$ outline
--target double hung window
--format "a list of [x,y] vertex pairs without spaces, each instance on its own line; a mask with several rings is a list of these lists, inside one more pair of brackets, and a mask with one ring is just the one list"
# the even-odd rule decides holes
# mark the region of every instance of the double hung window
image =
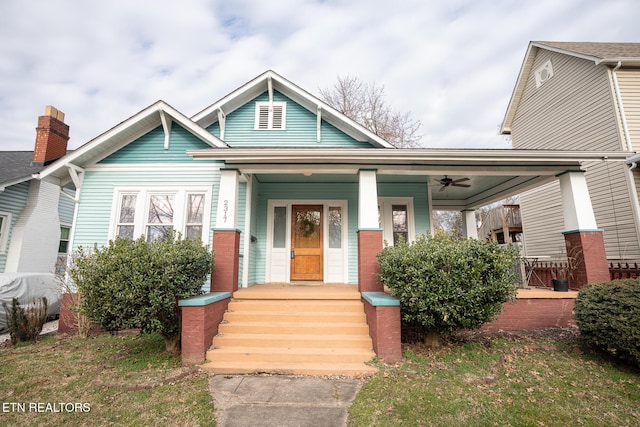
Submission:
[[113,235],[122,238],[136,238],[142,235],[150,242],[158,240],[166,240],[173,230],[180,233],[183,237],[194,240],[199,239],[206,241],[209,236],[204,234],[209,230],[209,218],[205,213],[210,211],[211,190],[205,189],[189,188],[191,189],[157,190],[149,188],[136,190],[124,189],[116,192],[116,211],[114,212],[115,224],[113,228]]

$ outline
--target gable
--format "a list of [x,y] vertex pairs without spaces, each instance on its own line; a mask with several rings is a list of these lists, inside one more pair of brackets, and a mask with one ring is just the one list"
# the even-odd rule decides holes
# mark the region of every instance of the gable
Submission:
[[[358,141],[324,120],[321,121],[321,141],[317,141],[317,114],[310,111],[278,91],[274,91],[273,96],[274,106],[283,106],[284,110],[281,116],[283,121],[283,129],[267,125],[268,119],[263,115],[258,117],[263,125],[256,126],[256,108],[262,107],[269,102],[268,92],[266,91],[226,116],[224,142],[233,147],[261,146],[266,147],[328,147],[372,148],[371,143]],[[215,136],[220,137],[220,124],[216,122],[206,129]],[[258,129],[258,127],[268,127],[268,129]]]
[[174,163],[193,162],[192,158],[186,154],[186,150],[197,150],[211,147],[193,135],[177,123],[174,123],[171,130],[170,142],[167,150],[164,146],[165,137],[162,126],[159,126],[116,151],[99,162],[99,164],[130,164],[153,163]]

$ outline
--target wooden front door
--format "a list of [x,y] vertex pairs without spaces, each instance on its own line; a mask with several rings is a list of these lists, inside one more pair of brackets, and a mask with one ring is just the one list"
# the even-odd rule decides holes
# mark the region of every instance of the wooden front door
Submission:
[[292,281],[302,280],[323,281],[323,232],[322,228],[323,220],[322,216],[323,206],[319,205],[293,205],[292,210],[291,273],[290,277]]

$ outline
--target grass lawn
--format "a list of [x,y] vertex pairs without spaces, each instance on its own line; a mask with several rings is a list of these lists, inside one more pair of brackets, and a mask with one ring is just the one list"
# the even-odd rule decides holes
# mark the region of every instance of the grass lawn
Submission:
[[0,425],[32,426],[37,425],[55,426],[154,425],[198,426],[215,425],[212,400],[208,391],[207,376],[195,370],[181,367],[179,358],[163,354],[164,343],[161,337],[156,335],[141,336],[132,334],[113,336],[106,334],[86,339],[56,335],[42,338],[40,342],[0,348]]
[[[419,345],[405,345],[405,362],[394,367],[384,367],[363,386],[350,410],[351,426],[588,426],[640,426],[640,370],[631,368],[582,348],[575,332],[567,330],[524,335],[504,334],[460,334],[439,351],[431,352]],[[107,334],[86,339],[56,335],[43,338],[39,343],[0,348],[0,425],[47,426],[159,425],[200,426],[215,425],[213,405],[206,375],[194,369],[180,367],[179,359],[163,353],[164,345],[160,336],[121,335],[113,336]],[[78,411],[66,412],[75,403],[81,404]],[[17,404],[25,404],[25,412],[21,411]]]
[[350,426],[640,426],[640,371],[602,357],[582,348],[576,333],[568,330],[543,333],[522,335],[506,334],[497,335],[475,334],[462,335],[439,351],[431,352],[419,345],[405,346],[405,363],[395,368],[385,368],[363,386],[350,410]]

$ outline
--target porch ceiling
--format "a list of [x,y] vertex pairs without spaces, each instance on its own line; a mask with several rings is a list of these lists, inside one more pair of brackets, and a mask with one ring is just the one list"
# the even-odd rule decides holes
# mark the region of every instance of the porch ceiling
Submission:
[[[260,182],[282,183],[307,182],[351,183],[358,182],[358,171],[364,169],[376,169],[378,183],[392,182],[399,183],[422,183],[429,186],[433,208],[454,210],[473,209],[523,192],[554,180],[564,172],[581,170],[582,162],[605,161],[625,161],[630,153],[527,150],[445,150],[411,149],[243,149],[231,148],[194,151],[187,153],[197,159],[216,159],[225,161],[226,167],[238,169],[242,174],[254,174]],[[446,175],[451,179],[470,178],[465,182],[469,187],[448,187],[441,191],[441,186],[438,181]]]

